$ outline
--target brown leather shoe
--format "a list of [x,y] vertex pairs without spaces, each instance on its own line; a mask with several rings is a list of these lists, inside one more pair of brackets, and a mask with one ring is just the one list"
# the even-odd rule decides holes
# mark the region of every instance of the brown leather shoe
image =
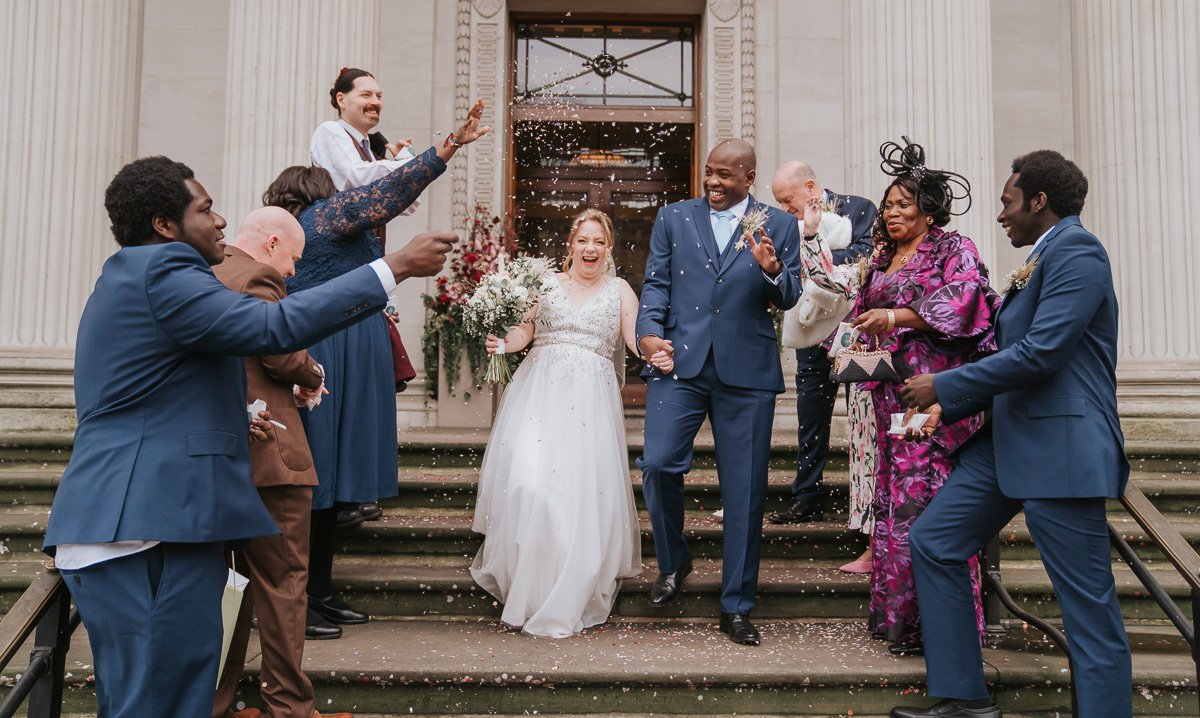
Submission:
[[260,709],[253,707],[249,707],[240,711],[234,712],[231,710],[227,710],[226,714],[227,718],[260,718],[262,713]]

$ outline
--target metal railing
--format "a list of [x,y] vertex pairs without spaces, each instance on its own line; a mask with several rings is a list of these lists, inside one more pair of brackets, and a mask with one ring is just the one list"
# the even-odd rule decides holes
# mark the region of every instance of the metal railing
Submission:
[[[1121,502],[1128,513],[1145,532],[1151,543],[1160,550],[1184,579],[1190,589],[1192,620],[1188,619],[1113,524],[1108,522],[1111,545],[1188,644],[1196,670],[1197,682],[1200,686],[1200,649],[1195,638],[1195,626],[1200,624],[1200,557],[1184,537],[1173,527],[1136,485],[1129,481]],[[985,615],[989,633],[1002,633],[999,609],[1001,605],[1018,618],[1044,632],[1068,658],[1071,681],[1072,715],[1078,717],[1074,675],[1074,662],[1071,657],[1068,637],[1050,622],[1023,609],[1010,596],[1002,583],[999,556],[1000,539],[996,536],[985,550],[982,559]]]
[[28,668],[18,678],[0,703],[0,718],[12,718],[28,697],[28,718],[60,718],[62,707],[66,656],[69,648],[71,635],[80,623],[79,613],[71,609],[71,600],[64,581],[51,566],[39,576],[21,596],[0,622],[0,670],[5,670],[30,635],[34,635],[34,646],[30,653]]

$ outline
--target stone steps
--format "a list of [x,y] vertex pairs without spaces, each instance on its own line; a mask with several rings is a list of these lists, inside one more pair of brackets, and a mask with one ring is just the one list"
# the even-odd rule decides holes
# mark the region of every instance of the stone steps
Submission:
[[[306,643],[305,667],[314,682],[320,712],[351,711],[360,716],[557,713],[578,715],[663,713],[677,716],[728,715],[882,716],[895,704],[926,704],[923,660],[889,656],[882,642],[870,639],[861,623],[759,620],[764,645],[746,648],[729,642],[712,621],[651,621],[619,618],[568,640],[530,639],[485,620],[376,621],[366,625],[346,627],[342,640]],[[1015,628],[985,653],[987,675],[1007,715],[1065,715],[1069,698],[1065,659],[1035,632]],[[1159,628],[1133,628],[1135,713],[1140,716],[1181,716],[1196,714],[1195,680],[1182,639]],[[95,709],[86,637],[81,631],[68,656],[67,710],[82,714]],[[252,640],[246,687],[257,686],[258,648]]]
[[[651,538],[641,499],[640,474],[631,474],[642,526],[643,572],[625,582],[610,622],[569,640],[531,639],[501,628],[496,600],[475,586],[467,569],[483,538],[470,530],[482,449],[476,437],[440,445],[433,442],[402,447],[398,498],[387,500],[384,519],[340,534],[334,581],[350,602],[374,615],[370,625],[346,627],[343,639],[306,644],[306,666],[316,685],[320,712],[353,711],[359,718],[429,715],[558,713],[580,715],[713,714],[883,716],[896,703],[925,704],[923,661],[891,657],[864,629],[869,579],[835,570],[866,547],[866,536],[846,528],[847,488],[844,457],[835,457],[825,483],[830,494],[825,521],[793,526],[765,525],[757,623],[765,644],[755,649],[734,645],[715,629],[723,530],[711,513],[721,505],[711,451],[701,447],[687,485],[687,530],[697,566],[678,601],[667,609],[651,609],[645,600],[655,572]],[[45,564],[40,547],[52,495],[66,462],[49,449],[0,455],[0,607],[5,611]],[[1197,715],[1195,668],[1181,639],[1122,562],[1114,562],[1118,591],[1135,650],[1135,710],[1138,716]],[[1042,718],[1067,713],[1066,661],[1039,633],[1008,617],[1005,636],[985,652],[988,674],[1007,715]],[[1134,480],[1193,546],[1200,547],[1200,460],[1169,457],[1134,460]],[[1054,594],[1020,517],[1003,531],[1003,580],[1017,602],[1039,616],[1058,618]],[[1187,587],[1115,501],[1110,516],[1184,612],[1190,612]],[[95,710],[86,637],[81,633],[72,650],[67,711],[81,716]],[[788,505],[795,447],[781,446],[773,454],[767,511]],[[245,691],[256,694],[257,648],[254,644]],[[6,673],[23,670],[25,650]]]

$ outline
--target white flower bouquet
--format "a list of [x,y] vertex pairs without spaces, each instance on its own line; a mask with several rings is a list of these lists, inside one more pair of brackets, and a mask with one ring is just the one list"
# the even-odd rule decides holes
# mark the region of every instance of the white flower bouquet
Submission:
[[[546,259],[538,257],[520,257],[506,263],[502,257],[496,270],[481,277],[465,304],[463,316],[464,329],[481,340],[490,334],[501,338],[521,321],[538,300],[542,285],[542,278],[549,265]],[[502,384],[511,380],[511,372],[506,355],[497,353],[490,357],[484,376],[485,381]]]

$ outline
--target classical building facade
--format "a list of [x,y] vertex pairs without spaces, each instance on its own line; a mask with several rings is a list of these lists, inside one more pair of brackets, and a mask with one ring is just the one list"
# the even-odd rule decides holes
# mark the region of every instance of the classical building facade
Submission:
[[[308,139],[315,125],[334,116],[326,94],[340,66],[373,69],[386,93],[381,129],[392,138],[412,136],[418,148],[440,141],[479,96],[496,131],[456,157],[447,176],[428,190],[418,211],[391,224],[391,243],[422,230],[459,227],[476,204],[524,216],[523,243],[552,252],[564,218],[581,206],[602,206],[617,218],[626,275],[637,277],[647,223],[657,205],[697,192],[703,156],[721,138],[743,137],[757,146],[760,174],[755,193],[769,201],[768,178],[785,159],[805,159],[829,188],[877,199],[887,181],[878,169],[878,145],[906,134],[927,147],[929,164],[963,173],[973,185],[974,206],[951,226],[976,240],[997,286],[1023,259],[994,224],[999,190],[1014,155],[1049,147],[1075,159],[1092,181],[1083,221],[1109,248],[1122,307],[1119,374],[1122,417],[1131,443],[1175,449],[1200,445],[1200,253],[1193,198],[1200,194],[1200,6],[1190,0],[207,0],[14,0],[3,4],[0,157],[0,442],[65,444],[73,430],[72,351],[79,314],[103,260],[115,250],[102,207],[102,191],[118,167],[136,157],[162,153],[192,165],[234,230],[281,168],[308,162]],[[401,427],[486,425],[491,399],[446,391],[429,401],[421,376],[396,402]],[[399,287],[404,341],[418,348],[424,320],[420,297],[432,285],[414,281]],[[777,419],[784,430],[795,416],[785,395]]]

